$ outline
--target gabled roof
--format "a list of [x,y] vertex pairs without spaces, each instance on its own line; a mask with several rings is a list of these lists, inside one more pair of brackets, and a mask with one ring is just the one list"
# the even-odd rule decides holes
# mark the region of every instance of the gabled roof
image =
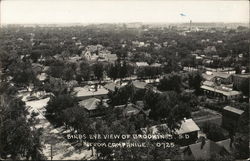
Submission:
[[139,113],[141,111],[137,108],[135,107],[137,106],[131,103],[130,103],[126,105],[119,105],[114,107],[114,108],[118,108],[123,110],[123,115],[128,116],[135,115]]
[[233,153],[235,149],[235,147],[233,143],[231,147],[230,144],[231,140],[229,139],[225,139],[227,140],[224,140],[216,142],[217,144],[225,148],[229,153]]
[[[82,108],[83,107],[89,111],[92,110],[96,110],[98,106],[98,104],[102,101],[100,99],[94,98],[90,98],[79,102],[79,104]],[[107,107],[107,105],[104,101],[104,107]]]
[[228,111],[235,113],[239,115],[241,115],[245,112],[244,111],[230,106],[227,106],[222,109]]
[[177,131],[176,129],[177,134],[183,134],[192,132],[197,131],[201,130],[200,129],[195,122],[191,119],[186,119],[181,122],[181,126]]
[[202,142],[201,142],[194,144],[189,145],[188,147],[190,150],[194,158],[194,159],[203,160],[211,159],[211,156],[215,154],[219,154],[224,151],[226,153],[225,149],[221,146],[210,140],[209,141],[208,139],[202,147]]

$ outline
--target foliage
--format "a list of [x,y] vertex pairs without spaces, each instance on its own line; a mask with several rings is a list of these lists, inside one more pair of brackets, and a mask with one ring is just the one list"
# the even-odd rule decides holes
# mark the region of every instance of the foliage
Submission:
[[226,139],[225,134],[224,136],[223,129],[221,127],[216,124],[208,122],[207,122],[203,125],[203,129],[204,133],[206,133],[208,139],[215,141],[218,141]]
[[160,80],[160,84],[159,84],[158,88],[163,91],[169,91],[173,90],[179,93],[180,91],[181,93],[182,85],[182,80],[181,76],[175,73],[174,73],[164,76],[164,78]]

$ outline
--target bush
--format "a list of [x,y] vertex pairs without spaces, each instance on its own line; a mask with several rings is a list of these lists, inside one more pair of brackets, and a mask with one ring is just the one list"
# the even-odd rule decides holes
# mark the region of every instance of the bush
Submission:
[[213,141],[218,141],[226,139],[226,137],[224,133],[224,129],[223,129],[219,126],[216,124],[208,122],[206,122],[203,127],[203,131],[207,136],[207,138]]

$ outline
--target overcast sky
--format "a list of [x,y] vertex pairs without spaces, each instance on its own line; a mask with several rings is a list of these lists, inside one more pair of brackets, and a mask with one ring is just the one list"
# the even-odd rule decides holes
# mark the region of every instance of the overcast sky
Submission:
[[[249,22],[249,2],[246,0],[225,1],[205,0],[200,1],[180,0],[176,1],[164,0],[2,0],[1,5],[1,18],[2,24],[19,23],[91,23],[136,22],[188,22],[190,18],[194,22]],[[180,16],[180,12],[185,14],[188,16]]]

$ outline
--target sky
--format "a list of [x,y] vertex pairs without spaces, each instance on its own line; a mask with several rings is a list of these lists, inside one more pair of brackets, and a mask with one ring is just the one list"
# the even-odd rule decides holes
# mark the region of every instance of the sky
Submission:
[[[196,22],[234,22],[249,23],[249,0],[229,0],[231,1],[222,0],[218,1],[214,0],[197,0],[193,1],[189,0],[179,0],[175,1],[167,0],[1,0],[1,23],[4,24],[35,24],[45,24],[68,23],[118,23],[135,22],[156,23],[160,23],[164,22],[169,23],[183,23],[191,21]],[[182,17],[180,13],[187,15]]]

